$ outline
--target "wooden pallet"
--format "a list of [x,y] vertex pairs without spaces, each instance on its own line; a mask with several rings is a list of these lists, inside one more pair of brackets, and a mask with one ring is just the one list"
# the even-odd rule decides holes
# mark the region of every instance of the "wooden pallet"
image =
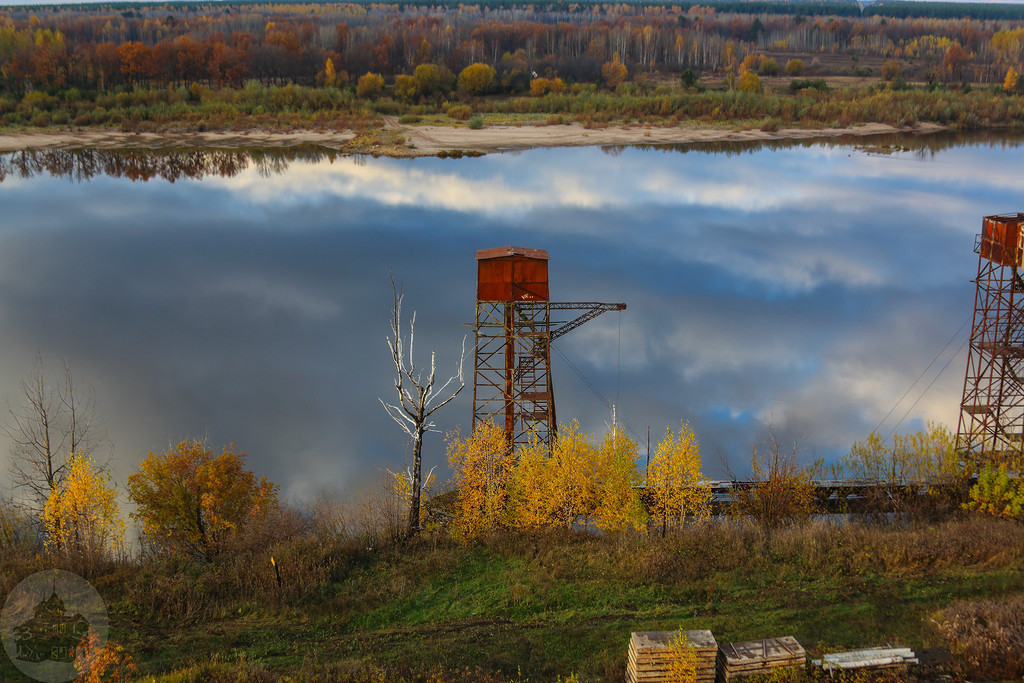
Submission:
[[[674,631],[662,632],[635,632],[631,634],[628,656],[626,679],[627,683],[659,683],[671,680],[670,668],[673,656],[669,646],[679,633]],[[718,645],[711,632],[707,630],[686,631],[687,640],[696,653],[697,659],[696,682],[701,683],[714,683],[716,676],[716,660]]]
[[728,681],[738,677],[769,673],[779,667],[797,667],[802,668],[806,666],[806,654],[803,647],[791,636],[722,645],[719,650],[717,661],[718,672],[723,681]]

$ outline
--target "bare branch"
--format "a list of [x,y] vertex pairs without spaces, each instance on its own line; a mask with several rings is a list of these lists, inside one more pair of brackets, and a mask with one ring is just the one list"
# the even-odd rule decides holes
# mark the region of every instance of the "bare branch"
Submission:
[[[417,369],[413,355],[416,313],[411,314],[406,344],[402,334],[401,311],[404,297],[401,288],[397,286],[392,273],[393,303],[391,321],[391,335],[386,338],[396,372],[394,386],[399,398],[398,404],[390,404],[378,399],[389,415],[413,440],[413,466],[408,472],[412,492],[410,504],[408,534],[415,534],[419,527],[420,494],[423,490],[422,479],[422,435],[434,430],[435,425],[429,418],[436,411],[454,399],[465,386],[463,371],[465,352],[465,336],[463,341],[456,375],[449,377],[439,388],[435,389],[437,373],[435,352],[431,352],[429,371],[424,381],[423,370]],[[449,388],[456,379],[459,387]]]
[[0,430],[11,442],[11,468],[14,486],[25,489],[34,509],[41,510],[52,490],[62,483],[73,453],[93,453],[105,437],[97,429],[94,417],[95,398],[92,388],[78,389],[69,362],[63,361],[63,375],[56,387],[47,384],[43,357],[37,353],[32,369],[20,383],[21,405],[15,407],[8,401],[9,420]]

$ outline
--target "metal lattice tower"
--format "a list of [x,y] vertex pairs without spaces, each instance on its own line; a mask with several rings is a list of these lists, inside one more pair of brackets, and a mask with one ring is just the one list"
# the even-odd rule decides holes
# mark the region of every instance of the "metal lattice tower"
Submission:
[[1021,227],[1024,222],[1024,213],[985,217],[975,247],[979,260],[974,315],[957,438],[957,450],[969,461],[978,462],[984,459],[1003,459],[1021,450],[1024,427],[1024,281],[1021,274],[1024,263],[1024,244]]
[[[546,250],[508,246],[477,251],[478,273],[475,331],[475,356],[473,429],[480,422],[490,420],[503,427],[509,448],[515,448],[535,438],[550,447],[552,434],[557,427],[551,370],[551,345],[556,339],[606,311],[621,311],[627,307],[622,303],[571,302],[550,302],[548,287],[548,254]],[[566,322],[551,321],[551,311],[583,311],[580,315]]]

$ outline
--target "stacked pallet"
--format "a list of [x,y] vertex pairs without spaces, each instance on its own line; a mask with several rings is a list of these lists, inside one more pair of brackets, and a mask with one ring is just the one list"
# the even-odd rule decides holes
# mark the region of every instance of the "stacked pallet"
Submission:
[[826,670],[848,670],[868,668],[896,668],[903,667],[909,664],[917,664],[918,660],[913,650],[906,648],[869,648],[823,655],[822,660],[812,660],[812,666],[820,666]]
[[[678,655],[672,651],[672,644],[680,633],[676,631],[663,632],[633,632],[630,639],[626,679],[627,683],[661,682],[671,680],[672,659]],[[718,650],[717,642],[709,630],[693,630],[685,632],[689,647],[693,648],[697,657],[696,683],[714,683],[716,675],[716,654]]]
[[791,636],[757,641],[727,644],[721,647],[718,654],[718,672],[721,680],[726,682],[739,677],[761,674],[768,674],[778,667],[806,667],[806,656],[803,647]]

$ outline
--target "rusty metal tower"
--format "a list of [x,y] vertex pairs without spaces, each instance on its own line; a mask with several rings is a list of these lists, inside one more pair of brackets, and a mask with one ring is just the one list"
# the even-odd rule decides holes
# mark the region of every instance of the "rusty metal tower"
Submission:
[[977,462],[983,459],[1001,459],[1020,452],[1024,433],[1024,280],[1021,273],[1024,266],[1023,213],[984,217],[981,234],[976,238],[975,250],[979,255],[975,308],[957,437],[957,449],[967,460]]
[[[550,302],[548,285],[548,254],[546,250],[510,246],[477,251],[478,272],[475,333],[475,356],[473,429],[481,421],[491,420],[504,428],[507,442],[512,449],[535,438],[550,447],[552,434],[557,427],[551,370],[551,344],[558,338],[607,311],[622,311],[627,306],[623,303],[571,302]],[[573,311],[581,313],[568,321],[551,321],[552,311]]]

